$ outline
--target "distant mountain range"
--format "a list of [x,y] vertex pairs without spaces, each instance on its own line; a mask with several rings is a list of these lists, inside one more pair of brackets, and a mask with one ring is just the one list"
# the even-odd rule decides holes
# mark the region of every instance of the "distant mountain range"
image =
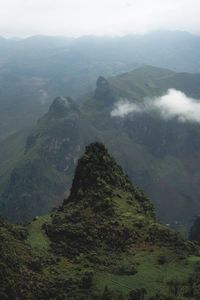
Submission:
[[87,91],[91,91],[95,85],[96,78],[100,75],[107,77],[126,72],[147,64],[171,69],[180,72],[200,72],[200,62],[199,58],[200,48],[200,37],[184,32],[174,31],[161,31],[143,35],[119,37],[102,37],[88,36],[75,39],[60,37],[36,36],[25,39],[0,39],[0,141],[9,135],[25,127],[32,126],[38,118],[46,112],[53,98],[59,95],[70,96],[76,98]]
[[[3,142],[1,148],[5,150],[0,153],[1,214],[10,220],[19,222],[31,220],[34,216],[44,214],[61,202],[65,194],[69,189],[78,157],[83,153],[85,145],[91,142],[98,141],[105,143],[112,155],[120,162],[130,178],[150,196],[162,221],[178,229],[189,228],[193,219],[200,213],[200,192],[199,188],[200,170],[199,138],[200,130],[198,115],[198,99],[200,99],[200,74],[178,73],[169,70],[147,66],[118,76],[107,79],[99,77],[95,90],[80,97],[78,102],[73,100],[69,97],[60,97],[56,98],[45,115],[38,122],[31,132],[21,131]],[[175,116],[168,105],[170,101],[167,97],[169,89],[186,104],[191,106],[187,117],[188,109],[178,115],[176,106]],[[5,159],[11,163],[4,164]]]

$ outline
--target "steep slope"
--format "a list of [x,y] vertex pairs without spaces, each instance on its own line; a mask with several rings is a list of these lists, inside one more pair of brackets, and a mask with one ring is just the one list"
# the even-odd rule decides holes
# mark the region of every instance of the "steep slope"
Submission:
[[178,233],[156,222],[153,205],[143,192],[133,185],[122,169],[110,155],[104,145],[99,143],[93,143],[86,147],[85,152],[78,162],[70,194],[60,207],[47,216],[37,218],[25,227],[14,225],[1,221],[0,226],[1,237],[0,256],[1,279],[0,284],[0,294],[2,300],[27,299],[53,299],[57,300],[66,299],[88,300],[97,299],[102,300],[109,299],[113,300],[148,299],[191,299],[198,300],[199,295],[196,288],[199,283],[199,272],[198,263],[200,259],[198,255],[200,249],[196,245],[183,239]]
[[50,108],[48,113],[42,118],[38,122],[37,126],[27,138],[24,154],[15,167],[12,172],[8,183],[2,194],[2,199],[7,199],[3,203],[2,208],[3,214],[7,216],[8,218],[18,222],[32,219],[34,216],[46,213],[51,208],[59,202],[70,183],[76,161],[83,143],[81,135],[81,127],[87,127],[81,125],[81,120],[79,117],[79,111],[77,105],[69,98],[56,98]]
[[[198,166],[200,162],[199,145],[199,138],[200,126],[198,122],[180,122],[176,117],[169,119],[164,119],[160,114],[149,111],[138,113],[133,112],[122,116],[113,117],[111,113],[116,107],[116,103],[123,100],[130,105],[143,105],[143,103],[150,103],[154,97],[165,95],[169,88],[177,89],[185,93],[188,97],[200,98],[200,74],[176,73],[172,71],[148,66],[128,73],[107,79],[100,77],[97,82],[96,90],[79,98],[79,104],[69,100],[70,104],[67,109],[62,106],[63,97],[57,99],[47,113],[39,122],[27,140],[25,154],[11,175],[10,184],[1,193],[1,201],[6,206],[2,211],[4,216],[16,221],[29,220],[36,215],[45,213],[62,199],[63,192],[69,189],[73,172],[75,168],[76,162],[86,144],[95,140],[106,143],[109,150],[122,165],[131,179],[135,181],[152,198],[159,216],[163,222],[168,223],[179,230],[184,231],[190,227],[192,218],[196,216],[200,210],[199,170]],[[58,180],[56,184],[52,184],[55,173]],[[24,192],[22,186],[26,186]]]
[[[122,169],[108,153],[107,149],[101,144],[95,143],[88,146],[84,154],[78,162],[72,186],[70,195],[64,202],[62,207],[55,213],[53,213],[52,225],[47,226],[46,231],[55,244],[55,251],[71,257],[90,252],[91,251],[96,251],[98,260],[98,247],[102,252],[107,251],[122,251],[128,248],[131,250],[133,245],[147,244],[165,246],[170,246],[171,243],[184,251],[187,247],[179,236],[174,232],[169,230],[165,227],[156,223],[153,206],[143,193],[137,188],[133,186],[128,177],[124,175]],[[109,236],[105,232],[110,232]]]
[[25,148],[26,140],[30,132],[30,129],[24,129],[11,136],[5,140],[0,143],[0,190],[2,190],[9,179],[10,174],[21,157],[23,157],[24,150]]
[[0,223],[0,234],[1,238],[0,253],[0,276],[1,280],[0,287],[0,297],[2,300],[7,299],[14,299],[18,298],[23,299],[34,299],[34,297],[29,298],[37,284],[37,279],[33,285],[33,280],[36,279],[34,270],[36,266],[36,257],[32,257],[31,249],[24,243],[28,233],[25,227],[18,227],[8,223],[1,220]]
[[[137,231],[132,229],[138,227],[140,222],[144,221],[144,226],[150,222],[153,223],[155,219],[152,205],[148,199],[140,191],[133,187],[127,176],[124,176],[122,170],[108,153],[103,145],[97,143],[89,145],[86,149],[85,153],[79,161],[76,170],[74,179],[72,185],[70,196],[64,202],[63,206],[53,217],[52,226],[47,227],[48,234],[55,243],[55,247],[56,251],[69,255],[74,256],[81,253],[87,253],[91,251],[98,251],[98,249],[112,251],[116,248],[123,250],[132,243],[139,238]],[[141,230],[143,242],[145,233]],[[106,232],[112,233],[106,237]],[[74,236],[73,240],[70,239]]]
[[[9,299],[10,300],[20,299],[25,300],[29,299],[32,300],[39,299],[37,300],[52,299],[58,300],[65,299],[83,299],[84,295],[86,299],[91,299],[93,298],[87,298],[87,287],[82,287],[82,281],[84,281],[84,272],[77,271],[75,266],[73,267],[69,265],[67,261],[63,258],[55,256],[49,251],[46,251],[43,247],[38,248],[34,246],[30,247],[29,240],[31,234],[26,227],[19,227],[0,220],[0,234],[1,238],[0,253],[0,296],[1,300]],[[39,229],[37,233],[42,235],[43,233],[42,229]]]

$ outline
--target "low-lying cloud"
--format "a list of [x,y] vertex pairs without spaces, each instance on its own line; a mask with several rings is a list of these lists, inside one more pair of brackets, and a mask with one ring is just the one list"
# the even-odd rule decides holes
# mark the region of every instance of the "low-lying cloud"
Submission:
[[130,103],[128,99],[122,99],[115,103],[114,108],[111,112],[111,117],[122,117],[122,118],[131,113],[135,112],[139,112],[141,110],[139,106],[133,103]]
[[164,120],[176,119],[180,122],[195,122],[200,123],[200,100],[194,99],[185,95],[183,92],[173,89],[169,89],[167,93],[161,97],[157,97],[153,99],[146,99],[145,102],[140,105],[135,104],[126,99],[122,99],[115,104],[114,108],[111,113],[111,117],[119,117],[123,118],[131,113],[154,112],[158,113]]
[[200,122],[200,100],[196,100],[192,98],[186,96],[183,92],[175,90],[176,89],[170,89],[167,94],[163,96],[158,98],[153,102],[153,106],[159,110],[163,118],[168,119],[176,118],[180,121],[185,122]]

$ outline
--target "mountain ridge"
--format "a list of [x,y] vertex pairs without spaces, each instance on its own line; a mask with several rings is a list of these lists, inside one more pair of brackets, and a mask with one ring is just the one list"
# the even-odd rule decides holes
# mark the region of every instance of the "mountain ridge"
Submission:
[[172,69],[179,72],[200,72],[199,55],[199,46],[200,48],[199,36],[181,32],[167,32],[163,31],[140,36],[112,37],[87,37],[74,39],[70,39],[57,37],[35,37],[24,39],[17,41],[8,39],[1,41],[1,62],[0,83],[1,87],[0,108],[0,116],[1,122],[0,141],[9,135],[27,126],[29,127],[33,125],[39,117],[46,113],[53,98],[59,95],[66,95],[76,98],[87,91],[91,91],[95,85],[96,79],[101,73],[103,77],[108,77],[129,71],[136,68],[147,64]]

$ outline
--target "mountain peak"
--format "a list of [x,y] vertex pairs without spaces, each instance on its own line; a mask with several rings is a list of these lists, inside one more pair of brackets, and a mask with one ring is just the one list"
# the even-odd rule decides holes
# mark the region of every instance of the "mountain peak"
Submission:
[[[45,228],[52,241],[56,241],[60,252],[65,251],[63,247],[64,243],[67,242],[67,252],[70,257],[74,257],[80,253],[88,252],[88,246],[92,250],[98,251],[102,247],[109,250],[118,252],[127,247],[133,242],[135,234],[135,230],[131,225],[131,229],[127,223],[134,223],[138,216],[146,220],[146,222],[155,222],[154,210],[152,205],[148,198],[132,184],[127,176],[123,172],[122,168],[119,166],[103,144],[99,143],[92,143],[86,147],[85,152],[79,160],[72,185],[70,196],[64,202],[62,207],[57,211],[55,211],[56,224],[54,227],[54,221]],[[72,241],[69,237],[71,236],[71,229],[76,232],[77,238]],[[60,236],[63,235],[63,245],[60,245]],[[106,232],[110,232],[110,236],[106,236]],[[62,219],[61,215],[66,217]]]
[[71,191],[71,197],[77,199],[77,192],[81,189],[84,193],[94,188],[103,190],[103,186],[108,185],[119,188],[124,188],[130,185],[128,178],[123,173],[122,169],[110,155],[108,151],[104,145],[100,143],[96,142],[86,146],[85,152],[81,158],[79,159],[78,164],[76,169]]
[[148,198],[136,187],[129,181],[128,177],[124,174],[122,169],[110,155],[104,145],[100,143],[93,143],[86,147],[85,152],[78,162],[72,187],[70,196],[64,202],[62,207],[52,213],[52,223],[44,225],[47,234],[51,240],[54,250],[58,253],[64,255],[73,260],[85,254],[89,261],[92,253],[97,255],[97,265],[98,255],[119,254],[125,251],[132,251],[131,249],[138,247],[142,244],[170,247],[173,249],[183,249],[186,253],[194,251],[193,245],[188,244],[176,233],[163,225],[156,223],[153,206]]
[[107,80],[102,76],[99,76],[98,80],[97,78],[97,87],[104,87],[108,88],[109,85]]
[[115,101],[115,97],[113,92],[109,84],[108,79],[107,81],[104,77],[100,76],[97,80],[95,93],[94,98],[98,100],[103,101],[108,103],[113,102]]
[[135,209],[145,215],[148,215],[154,218],[154,210],[152,205],[148,198],[136,187],[132,184],[127,175],[124,174],[122,167],[118,165],[114,158],[109,153],[105,146],[101,143],[96,142],[86,146],[85,152],[79,160],[76,169],[70,195],[68,199],[64,201],[64,205],[70,202],[82,202],[94,209],[98,206],[103,204],[106,200],[105,210],[101,211],[107,213],[112,205],[113,199],[115,194],[130,194],[132,205],[135,206]]
[[73,110],[77,110],[77,107],[74,101],[69,97],[57,97],[53,102],[50,107],[49,110],[49,114],[53,114],[55,116],[60,116],[64,115],[70,111]]

